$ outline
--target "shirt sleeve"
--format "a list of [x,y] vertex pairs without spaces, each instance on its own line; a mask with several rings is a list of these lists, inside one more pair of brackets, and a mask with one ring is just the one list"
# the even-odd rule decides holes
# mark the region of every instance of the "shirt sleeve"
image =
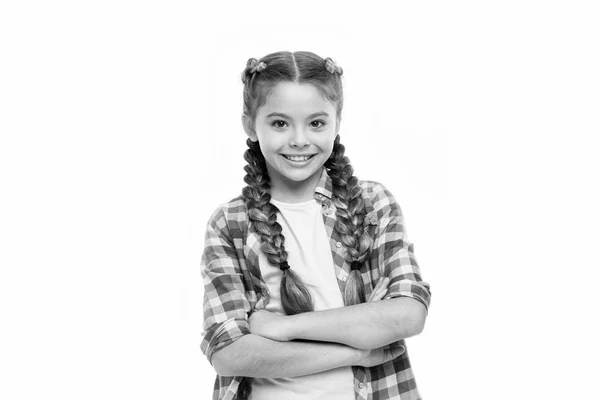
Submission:
[[399,206],[391,192],[381,184],[377,183],[374,189],[374,196],[373,205],[378,219],[376,241],[374,245],[378,252],[378,263],[381,275],[390,278],[387,295],[383,299],[388,299],[403,296],[410,297],[423,303],[428,311],[431,295],[429,283],[422,280],[420,269],[415,257],[413,244],[409,241],[405,228],[403,215]]
[[202,257],[201,270],[204,288],[203,311],[203,328],[201,346],[202,351],[212,365],[212,357],[213,353],[225,347],[246,334],[250,333],[247,314],[251,309],[250,305],[245,295],[242,273],[223,209],[221,208],[214,212],[208,223],[205,238],[205,246]]

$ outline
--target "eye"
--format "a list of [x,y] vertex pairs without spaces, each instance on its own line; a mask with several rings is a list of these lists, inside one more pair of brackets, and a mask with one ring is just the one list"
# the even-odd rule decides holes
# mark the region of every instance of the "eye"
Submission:
[[[315,128],[320,128],[327,124],[323,121],[319,120],[316,120],[311,122],[311,126],[313,126]],[[315,123],[317,124],[321,124],[319,125],[315,125]]]
[[271,125],[277,128],[284,128],[287,123],[285,121],[281,120],[274,120]]

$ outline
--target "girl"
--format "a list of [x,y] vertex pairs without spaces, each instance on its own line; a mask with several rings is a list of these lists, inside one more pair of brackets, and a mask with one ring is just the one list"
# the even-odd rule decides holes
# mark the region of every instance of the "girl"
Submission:
[[420,399],[406,349],[404,339],[422,332],[430,300],[430,285],[423,281],[404,227],[401,210],[392,194],[380,183],[355,178],[339,136],[343,98],[341,79],[343,71],[330,58],[324,59],[310,52],[276,52],[258,60],[251,58],[242,74],[244,106],[242,120],[247,139],[245,188],[240,196],[220,206],[208,221],[202,264],[204,288],[204,327],[201,349],[217,372],[213,399],[291,400]]

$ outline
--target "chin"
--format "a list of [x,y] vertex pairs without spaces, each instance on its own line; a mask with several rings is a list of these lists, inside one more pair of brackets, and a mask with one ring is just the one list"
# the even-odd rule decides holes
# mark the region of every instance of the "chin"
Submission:
[[299,175],[284,175],[288,180],[300,183],[301,182],[305,181],[310,178],[313,174],[303,174]]
[[312,171],[298,171],[295,173],[286,173],[282,175],[289,180],[297,182],[301,182],[307,180],[312,176],[318,171],[314,171],[310,170]]

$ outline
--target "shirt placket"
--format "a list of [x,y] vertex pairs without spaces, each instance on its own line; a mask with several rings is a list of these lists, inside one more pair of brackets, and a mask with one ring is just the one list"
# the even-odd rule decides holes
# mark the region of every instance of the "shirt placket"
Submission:
[[352,368],[354,375],[355,392],[355,396],[356,400],[372,400],[371,389],[367,373],[366,368],[357,366],[353,366]]
[[336,220],[335,206],[331,200],[326,196],[320,193],[316,195],[317,201],[322,205],[322,215],[326,231],[330,241],[331,252],[336,275],[340,291],[343,293],[344,285],[349,276],[347,262],[345,261],[346,251],[337,232],[336,232],[334,228]]

